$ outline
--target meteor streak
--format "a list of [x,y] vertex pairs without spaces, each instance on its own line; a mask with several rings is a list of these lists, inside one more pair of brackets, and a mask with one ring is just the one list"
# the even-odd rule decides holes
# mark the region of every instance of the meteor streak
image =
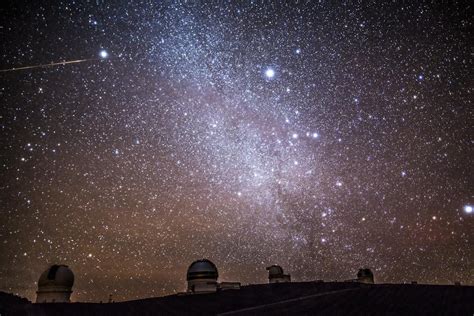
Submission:
[[93,59],[82,59],[67,61],[58,62],[54,62],[47,64],[34,65],[21,67],[17,67],[13,68],[0,70],[0,73],[7,72],[30,69],[52,67],[62,65],[80,63],[89,61],[100,60],[96,58],[91,58]]

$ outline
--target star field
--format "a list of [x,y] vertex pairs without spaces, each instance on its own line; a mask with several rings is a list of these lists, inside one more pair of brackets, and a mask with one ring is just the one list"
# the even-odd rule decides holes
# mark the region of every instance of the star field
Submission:
[[77,60],[81,62],[0,73],[1,114],[0,161],[0,289],[34,299],[38,277],[48,264],[67,263],[77,276],[72,300],[79,301],[122,300],[164,295],[185,290],[185,269],[195,259],[208,258],[217,264],[221,280],[261,283],[267,282],[266,266],[279,263],[296,281],[353,279],[359,267],[371,267],[377,282],[474,283],[473,145],[472,24],[471,5],[375,4],[338,6],[328,2],[154,2],[98,1],[88,3],[60,1],[52,7],[14,3],[2,5],[1,35],[1,69]]

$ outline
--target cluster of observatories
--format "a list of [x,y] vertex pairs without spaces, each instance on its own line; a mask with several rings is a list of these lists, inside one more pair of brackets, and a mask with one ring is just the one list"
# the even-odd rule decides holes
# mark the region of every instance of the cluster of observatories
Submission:
[[[73,291],[74,279],[74,274],[67,265],[55,265],[51,266],[41,274],[38,283],[38,287],[36,299],[36,303],[67,303],[71,302],[71,295]],[[241,286],[241,282],[218,282],[219,274],[216,265],[211,261],[207,259],[201,259],[193,262],[189,267],[186,274],[187,290],[178,294],[182,295],[205,294],[214,293],[227,290],[238,290]],[[268,271],[268,281],[270,284],[291,282],[291,275],[285,274],[283,268],[278,265],[272,265],[266,268]],[[344,282],[356,282],[368,284],[374,284],[374,274],[369,268],[359,269],[356,279],[346,280]],[[113,302],[111,293],[108,302]],[[319,280],[316,282],[323,282],[323,280]],[[458,281],[456,285],[460,285]]]
[[[110,293],[117,300],[177,293],[183,287],[185,267],[196,258],[213,258],[223,278],[250,284],[265,282],[262,267],[277,263],[292,273],[293,280],[352,280],[359,267],[370,267],[379,282],[412,282],[445,284],[474,282],[474,231],[472,159],[472,17],[468,6],[414,3],[340,4],[323,1],[236,1],[208,3],[204,1],[111,2],[59,1],[48,7],[41,3],[5,6],[0,27],[2,35],[0,69],[0,175],[0,289],[34,299],[34,283],[40,270],[54,263],[67,263],[76,274],[76,301],[106,300]],[[54,264],[38,281],[38,300],[68,301],[74,279],[70,269]],[[196,261],[187,272],[189,293],[240,287],[239,283],[217,282],[217,269],[210,261]],[[271,283],[273,274],[285,282],[290,279],[275,265],[269,269]],[[360,279],[371,271],[362,269]]]

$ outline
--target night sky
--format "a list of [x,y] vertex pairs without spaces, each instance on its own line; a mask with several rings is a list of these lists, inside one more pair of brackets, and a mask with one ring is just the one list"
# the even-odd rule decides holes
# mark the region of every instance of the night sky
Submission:
[[160,296],[185,290],[186,267],[195,259],[208,258],[218,266],[221,280],[248,283],[267,283],[266,265],[279,264],[297,281],[353,279],[359,268],[371,267],[377,282],[474,283],[473,82],[473,7],[468,5],[376,4],[336,5],[328,1],[289,2],[231,1],[145,2],[101,1],[56,1],[55,5],[18,1],[2,2],[0,28],[0,71],[0,88],[0,289],[34,299],[39,275],[50,263],[68,264],[76,275],[73,301],[106,301],[110,293],[115,300]]

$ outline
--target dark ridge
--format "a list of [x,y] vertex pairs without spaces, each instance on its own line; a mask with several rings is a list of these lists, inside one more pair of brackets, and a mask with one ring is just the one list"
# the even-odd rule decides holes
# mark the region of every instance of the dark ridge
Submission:
[[[7,315],[104,315],[294,315],[400,315],[472,315],[474,311],[474,286],[402,284],[364,284],[353,282],[295,282],[291,283],[264,284],[243,286],[240,290],[228,290],[210,294],[188,295],[175,295],[114,303],[66,303],[32,304],[25,300],[15,306],[14,313],[1,313]],[[8,305],[4,310],[13,311]]]

